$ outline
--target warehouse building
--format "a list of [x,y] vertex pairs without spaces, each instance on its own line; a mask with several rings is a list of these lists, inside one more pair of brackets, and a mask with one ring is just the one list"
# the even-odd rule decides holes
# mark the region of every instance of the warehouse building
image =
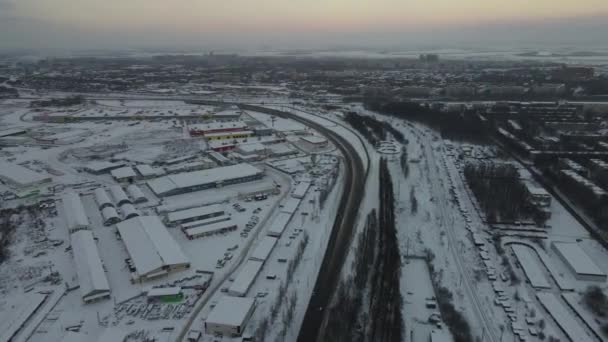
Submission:
[[219,204],[215,204],[207,206],[193,208],[172,212],[167,215],[167,222],[174,225],[177,224],[181,224],[201,220],[215,217],[220,216],[225,214],[223,206]]
[[288,213],[280,212],[274,219],[267,233],[267,235],[275,237],[280,237],[285,229],[289,223],[293,215]]
[[325,138],[318,136],[305,136],[300,138],[300,142],[303,147],[310,151],[316,151],[321,150],[327,147],[328,146],[328,142]]
[[138,185],[134,184],[132,184],[127,187],[127,192],[129,196],[132,200],[132,203],[144,203],[148,201],[147,197],[145,195]]
[[231,219],[226,220],[214,223],[194,227],[184,228],[182,225],[182,230],[188,239],[192,240],[192,239],[210,236],[217,234],[223,234],[237,229],[237,224]]
[[220,153],[215,151],[209,151],[208,153],[210,158],[218,164],[218,165],[223,166],[227,166],[231,164],[231,161]]
[[580,280],[589,281],[605,282],[607,279],[607,274],[597,266],[578,244],[574,242],[570,243],[566,242],[552,242],[552,248],[573,273],[576,279]]
[[137,210],[132,204],[128,203],[123,203],[120,207],[121,212],[123,217],[123,220],[131,219],[131,218],[139,216],[139,212]]
[[119,185],[114,185],[110,187],[110,191],[115,202],[117,206],[121,206],[126,203],[131,203],[131,202],[126,193],[124,192],[123,188]]
[[189,268],[190,262],[183,252],[180,247],[157,216],[140,216],[118,223],[117,226],[118,232],[124,243],[130,258],[129,263],[132,273],[132,282],[139,282],[157,278],[173,272]]
[[78,277],[82,299],[85,303],[89,303],[110,297],[110,288],[92,232],[88,230],[81,230],[75,232],[70,235],[73,256],[76,267],[76,272]]
[[255,280],[261,269],[264,262],[252,260],[248,260],[245,264],[240,270],[234,281],[228,290],[228,294],[235,296],[245,296]]
[[113,178],[118,182],[128,182],[133,180],[138,176],[135,172],[132,167],[128,166],[124,167],[123,167],[115,169],[110,172]]
[[278,240],[277,238],[268,236],[264,236],[251,255],[249,259],[252,260],[264,262],[268,259]]
[[212,161],[206,158],[201,160],[187,163],[183,164],[179,164],[166,167],[167,173],[173,173],[188,172],[200,170],[209,169],[214,167],[217,165]]
[[201,220],[194,221],[182,224],[181,226],[182,230],[187,230],[189,229],[212,224],[231,220],[231,216],[229,215],[220,215],[222,216],[218,216],[205,219]]
[[253,131],[246,130],[248,131],[223,132],[217,133],[212,133],[204,134],[204,136],[208,141],[218,140],[235,139],[246,138],[250,137],[254,135]]
[[38,173],[20,165],[4,161],[0,161],[0,180],[9,186],[19,189],[23,189],[36,186],[43,184],[52,182],[52,177],[46,174]]
[[309,189],[311,185],[311,181],[301,181],[296,186],[291,195],[293,198],[302,199],[304,198]]
[[110,171],[124,166],[126,164],[122,163],[115,163],[104,161],[102,162],[94,162],[87,164],[84,168],[87,172],[98,175],[110,172]]
[[255,298],[240,298],[228,296],[224,296],[219,299],[217,304],[210,313],[204,324],[206,333],[212,335],[219,334],[227,336],[236,337],[241,336],[255,308]]
[[248,128],[247,124],[242,121],[238,121],[234,122],[217,122],[206,124],[195,124],[189,126],[190,134],[194,136],[201,135],[211,134],[216,133],[222,133],[237,132],[247,130]]
[[108,206],[101,209],[101,212],[104,226],[109,226],[117,223],[121,221],[117,211],[114,207],[110,206]]
[[261,179],[264,175],[263,171],[249,164],[240,164],[204,170],[165,176],[148,181],[147,183],[151,190],[158,196],[169,196],[233,184],[246,182]]
[[79,194],[72,192],[68,192],[62,195],[62,200],[67,228],[70,233],[76,232],[76,231],[89,228],[89,221],[87,216]]
[[94,197],[99,209],[101,210],[107,207],[113,207],[114,205],[107,193],[107,191],[103,188],[98,188],[94,190]]
[[149,289],[146,294],[148,301],[158,301],[170,303],[174,302],[178,302],[182,300],[184,296],[181,287],[175,286],[177,287],[158,287]]
[[164,170],[160,168],[151,167],[150,165],[144,164],[139,164],[141,165],[136,165],[135,168],[140,175],[142,179],[148,179],[157,177],[161,176],[165,174]]

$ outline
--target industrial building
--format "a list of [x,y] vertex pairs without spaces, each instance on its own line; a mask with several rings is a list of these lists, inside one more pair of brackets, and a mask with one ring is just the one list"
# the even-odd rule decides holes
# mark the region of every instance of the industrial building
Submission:
[[52,182],[52,177],[46,174],[38,173],[20,165],[4,161],[0,161],[0,180],[6,184],[19,190],[40,185],[46,183]]
[[247,138],[253,136],[254,136],[254,132],[249,130],[247,131],[242,131],[226,132],[212,133],[204,134],[204,136],[208,141],[219,140],[232,139]]
[[263,262],[254,260],[248,260],[245,264],[240,270],[234,281],[228,290],[228,294],[235,296],[245,296],[250,288],[257,277],[263,265]]
[[206,124],[195,124],[189,126],[190,134],[194,136],[201,135],[211,134],[216,133],[222,133],[243,131],[249,129],[246,123],[242,121],[237,121],[235,122],[217,122]]
[[205,158],[205,159],[183,164],[179,164],[166,167],[167,173],[172,173],[187,172],[200,170],[209,169],[214,167],[217,165],[212,161]]
[[194,221],[182,224],[181,226],[182,230],[187,230],[189,229],[212,224],[231,220],[231,216],[229,215],[220,215],[222,216],[218,216],[205,219],[201,220]]
[[81,230],[70,234],[72,250],[80,287],[83,302],[88,303],[110,297],[110,288],[102,263],[95,240],[91,231],[87,230]]
[[132,203],[144,203],[148,201],[147,197],[145,195],[138,185],[134,184],[132,184],[127,187],[127,192],[129,196],[132,200]]
[[123,218],[123,220],[131,219],[131,218],[139,216],[139,213],[135,207],[130,203],[124,203],[120,206],[120,210],[122,214]]
[[87,172],[98,175],[106,173],[111,171],[112,170],[122,167],[126,164],[122,163],[116,163],[104,161],[102,162],[92,162],[86,165],[84,168]]
[[278,240],[277,238],[269,236],[262,237],[262,239],[254,250],[249,259],[252,260],[264,262],[268,259]]
[[211,335],[218,334],[234,337],[241,336],[255,308],[255,298],[241,298],[228,296],[224,296],[219,299],[217,304],[209,314],[204,324],[206,333]]
[[109,226],[117,223],[121,221],[121,220],[116,209],[112,206],[108,206],[101,209],[101,212],[104,226]]
[[183,252],[180,247],[157,216],[140,216],[118,223],[117,226],[118,232],[125,246],[130,257],[129,263],[132,268],[132,282],[139,282],[157,278],[168,274],[172,272],[190,268],[190,262]]
[[160,168],[152,167],[150,165],[144,164],[139,164],[141,165],[136,165],[135,168],[140,175],[142,179],[148,179],[157,177],[161,176],[165,174],[164,170]]
[[132,167],[128,166],[124,167],[123,167],[115,169],[110,172],[113,178],[118,182],[126,182],[134,180],[137,176],[135,172]]
[[219,204],[214,204],[212,205],[206,206],[187,209],[169,213],[167,216],[167,222],[170,224],[179,224],[191,222],[210,218],[219,216],[224,215],[225,212],[223,206]]
[[210,158],[214,161],[219,165],[222,166],[226,166],[231,164],[231,161],[220,153],[215,151],[209,151],[208,153]]
[[204,237],[213,235],[226,233],[237,229],[237,224],[230,219],[210,224],[187,228],[182,227],[182,230],[188,239],[192,240],[192,239]]
[[181,287],[158,287],[150,289],[146,292],[147,299],[150,301],[158,300],[162,302],[180,302],[183,298],[183,293]]
[[280,212],[274,219],[267,233],[267,235],[276,237],[280,237],[290,221],[293,215],[288,213]]
[[126,203],[131,203],[131,201],[120,185],[114,185],[110,187],[110,192],[117,206],[121,206]]
[[321,150],[327,147],[328,146],[328,142],[325,138],[318,136],[313,136],[304,136],[300,138],[300,144],[304,147],[310,151],[316,151]]
[[576,242],[552,242],[552,248],[555,252],[574,274],[575,278],[579,280],[590,281],[604,282],[608,279],[606,273],[600,269],[582,249]]
[[170,196],[205,189],[261,179],[265,175],[263,171],[249,164],[243,163],[240,164],[199,171],[169,175],[148,181],[147,183],[151,190],[158,196]]
[[300,199],[304,198],[304,197],[308,191],[311,185],[311,181],[300,181],[296,186],[294,190],[292,191],[291,196],[294,198]]
[[67,192],[61,196],[63,206],[65,219],[68,231],[72,233],[82,229],[89,229],[89,221],[87,216],[79,194],[72,192]]
[[99,209],[101,210],[107,207],[113,207],[114,205],[104,188],[98,188],[94,190],[94,197]]

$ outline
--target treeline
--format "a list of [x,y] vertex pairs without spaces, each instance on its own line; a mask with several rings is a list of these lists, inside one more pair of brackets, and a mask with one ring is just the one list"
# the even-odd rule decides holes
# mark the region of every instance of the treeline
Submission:
[[66,107],[83,104],[85,103],[85,98],[79,94],[75,96],[71,96],[63,98],[56,98],[45,100],[31,101],[30,106],[35,108],[42,107]]
[[530,218],[535,220],[538,224],[544,224],[547,218],[545,213],[535,207],[530,201],[529,195],[525,186],[519,178],[518,170],[512,165],[508,164],[484,163],[469,163],[465,165],[464,174],[468,184],[485,214],[487,221],[491,223],[504,222],[512,222],[518,220]]
[[429,106],[413,102],[408,102],[398,101],[388,98],[366,97],[363,102],[366,109],[385,115],[391,116],[400,119],[413,121],[425,124],[439,131],[443,137],[451,139],[469,141],[479,143],[487,143],[486,131],[482,123],[478,118],[477,111],[463,108],[446,112]]
[[348,112],[345,117],[345,121],[348,123],[364,137],[370,144],[375,145],[380,141],[386,140],[389,134],[397,141],[403,144],[407,142],[403,134],[386,122],[378,120],[371,116],[364,115],[360,115],[354,112]]
[[400,291],[401,259],[396,234],[393,186],[386,160],[382,159],[380,169],[380,205],[377,215],[374,210],[368,215],[364,229],[358,236],[354,253],[355,257],[351,266],[352,270],[348,278],[340,283],[335,300],[331,307],[324,340],[340,342],[365,342],[369,341],[390,342],[402,341],[403,337],[402,299]]

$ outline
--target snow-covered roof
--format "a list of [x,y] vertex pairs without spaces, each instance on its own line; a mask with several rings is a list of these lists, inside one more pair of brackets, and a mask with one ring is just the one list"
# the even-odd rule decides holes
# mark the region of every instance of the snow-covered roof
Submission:
[[222,205],[218,204],[214,204],[207,206],[199,207],[178,211],[169,213],[167,217],[169,222],[178,222],[189,219],[202,217],[216,215],[220,215],[224,213],[224,209]]
[[313,135],[311,136],[305,136],[301,137],[301,140],[313,144],[322,144],[327,143],[327,139],[323,137]]
[[295,188],[292,193],[291,196],[295,198],[302,199],[306,194],[311,185],[311,182],[307,181],[301,181]]
[[116,179],[120,179],[136,177],[136,174],[132,167],[128,166],[124,167],[123,167],[115,169],[111,171],[111,175]]
[[221,215],[213,217],[212,217],[200,220],[198,220],[181,224],[182,229],[189,229],[201,226],[208,225],[215,223],[227,221],[231,220],[231,216],[229,215]]
[[227,296],[222,296],[218,301],[217,305],[212,310],[206,320],[206,323],[211,324],[222,325],[236,327],[241,327],[245,324],[247,319],[255,304],[255,298],[243,298]]
[[206,124],[195,124],[189,125],[189,129],[196,130],[205,132],[208,131],[213,131],[229,129],[244,129],[248,127],[246,123],[242,121],[236,121],[234,122],[214,122]]
[[234,131],[220,132],[210,133],[206,133],[203,135],[207,138],[221,137],[225,136],[238,135],[254,135],[254,132],[249,130],[242,130],[240,131]]
[[237,296],[244,296],[247,292],[253,283],[261,269],[264,262],[252,260],[248,260],[245,264],[240,270],[233,283],[228,290],[229,294]]
[[584,177],[572,170],[561,170],[562,173],[576,182],[591,190],[594,194],[598,196],[602,196],[607,195],[606,191],[590,180]]
[[98,188],[94,190],[94,196],[97,204],[100,208],[106,205],[114,206],[112,205],[114,205],[104,188]]
[[130,203],[124,203],[124,204],[120,206],[120,209],[124,219],[128,219],[137,216],[139,216],[139,213],[135,207]]
[[119,218],[119,216],[116,209],[114,207],[108,206],[109,207],[104,207],[101,211],[104,221],[106,221],[113,218]]
[[580,247],[577,243],[559,242],[554,242],[553,247],[567,262],[577,274],[586,275],[606,275],[606,273],[602,271]]
[[157,216],[140,216],[118,223],[117,226],[118,230],[137,271],[140,276],[155,272],[164,266],[189,264],[190,262],[183,252],[180,247]]
[[129,198],[128,197],[121,186],[119,185],[114,185],[110,187],[110,191],[114,200],[118,205],[122,204],[122,202],[130,202]]
[[38,173],[20,165],[12,163],[5,161],[0,161],[0,178],[7,180],[17,185],[22,186],[27,186],[45,182],[49,182],[52,178],[48,175],[43,173]]
[[89,221],[87,216],[79,194],[72,192],[68,192],[62,195],[62,200],[66,222],[69,231],[76,229],[85,228],[89,226]]
[[124,166],[124,163],[120,163],[118,162],[114,163],[106,161],[103,161],[99,162],[92,162],[86,165],[86,169],[93,172],[99,172],[112,169],[117,168]]
[[160,168],[156,168],[152,167],[146,164],[142,164],[140,165],[135,166],[136,170],[144,177],[160,176],[164,174],[164,171]]
[[140,188],[136,184],[132,184],[127,187],[127,192],[134,202],[144,202],[148,200]]
[[88,230],[79,230],[70,235],[73,254],[81,292],[83,298],[88,296],[110,291],[110,287],[106,276],[92,232]]
[[249,259],[260,261],[266,261],[272,251],[278,240],[277,238],[268,236],[264,236],[257,246],[251,255]]
[[291,219],[293,215],[289,213],[280,212],[275,218],[272,222],[272,223],[268,231],[268,235],[273,236],[280,236],[285,229],[287,225]]
[[204,170],[175,174],[162,177],[151,180],[147,183],[153,191],[158,195],[162,195],[172,191],[211,184],[215,184],[240,178],[251,177],[262,174],[263,171],[247,163],[233,165]]
[[292,198],[288,198],[284,203],[283,201],[283,206],[280,210],[280,212],[283,212],[293,214],[297,209],[301,201],[301,199],[290,197]]
[[217,222],[204,225],[200,225],[188,228],[184,227],[185,233],[189,237],[194,237],[202,235],[211,234],[221,231],[228,228],[236,228],[236,223],[231,219],[227,219],[229,220],[224,220]]

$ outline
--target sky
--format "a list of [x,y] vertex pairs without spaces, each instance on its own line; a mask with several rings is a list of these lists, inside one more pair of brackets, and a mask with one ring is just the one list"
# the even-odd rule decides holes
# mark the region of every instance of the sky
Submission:
[[592,44],[606,41],[608,34],[608,0],[603,0],[0,0],[0,48],[48,48],[67,49],[220,46],[247,47],[304,48],[338,46],[398,46],[410,44],[467,44],[493,42],[504,44],[558,42]]

